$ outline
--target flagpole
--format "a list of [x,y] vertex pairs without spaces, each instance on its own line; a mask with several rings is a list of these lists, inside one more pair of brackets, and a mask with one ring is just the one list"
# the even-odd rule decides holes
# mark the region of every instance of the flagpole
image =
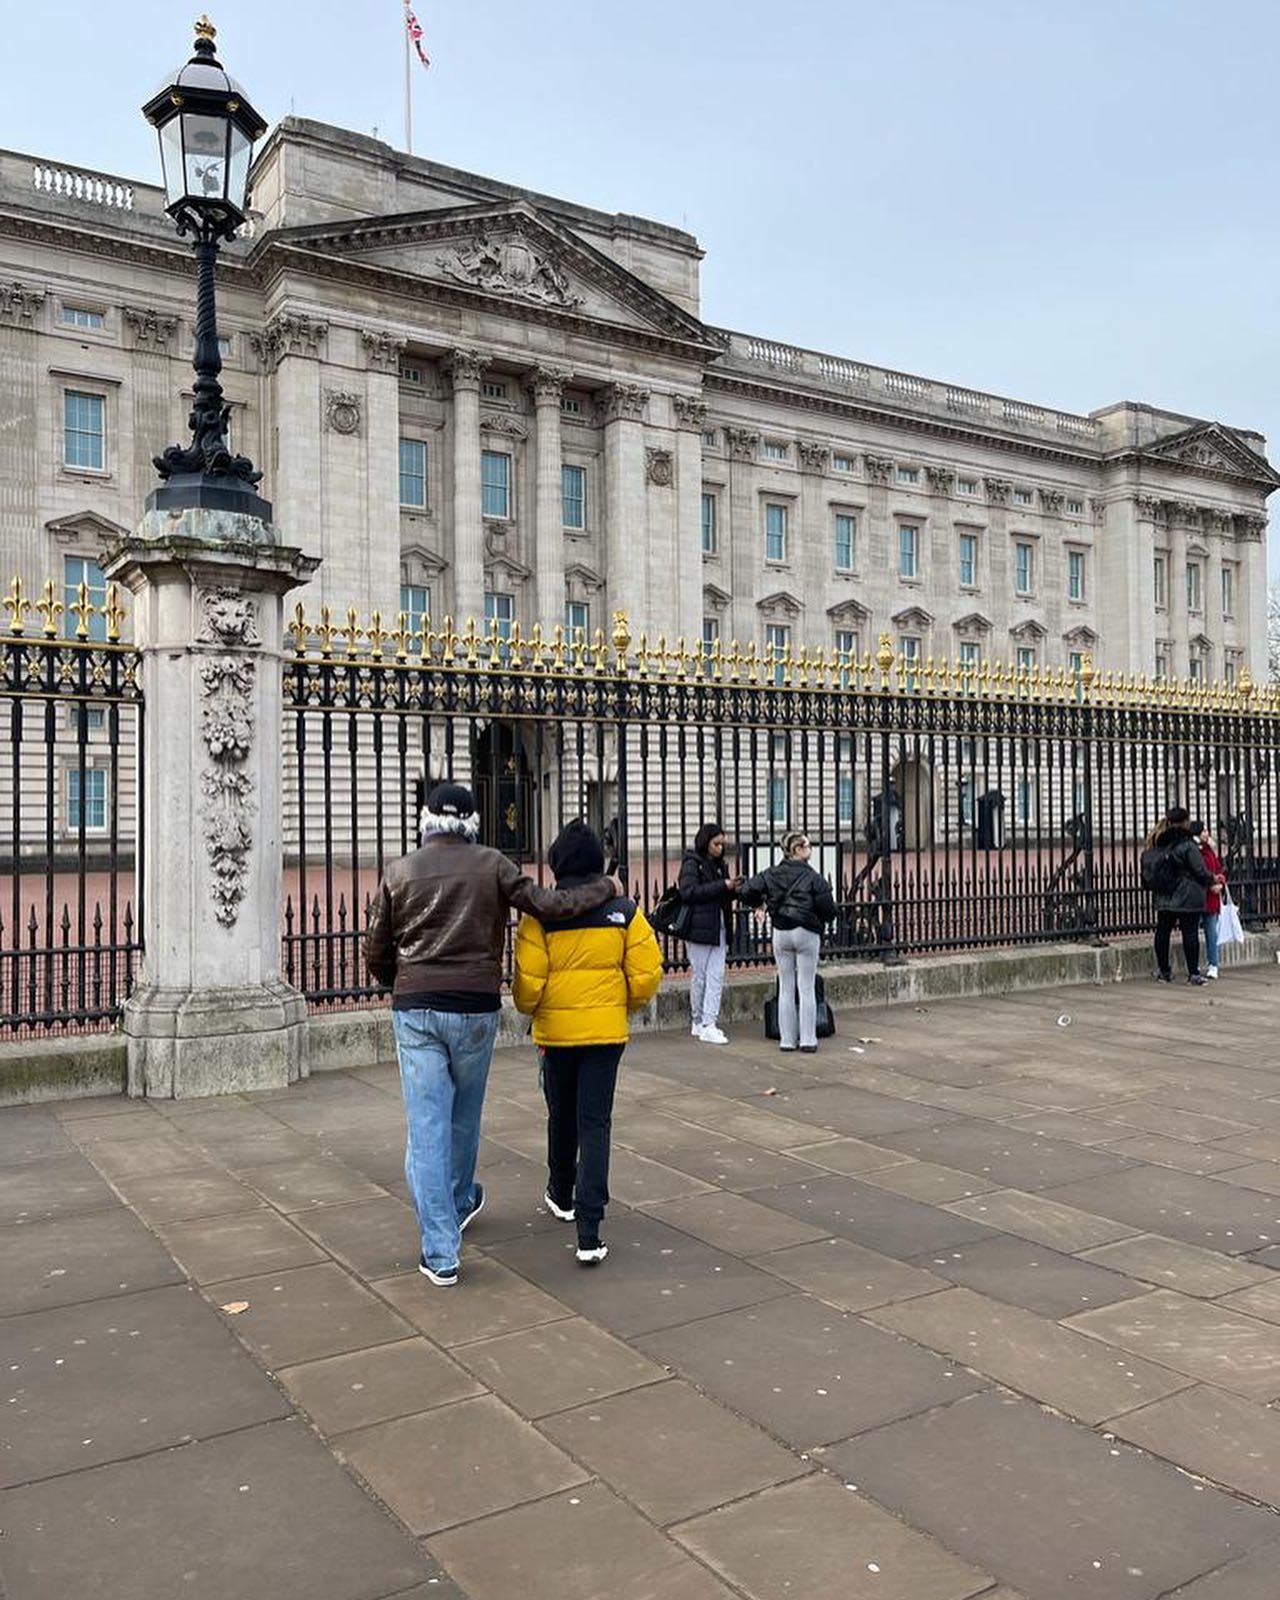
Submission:
[[404,0],[404,125],[406,152],[412,156],[413,150],[411,91],[411,45],[408,16],[409,10],[409,0]]

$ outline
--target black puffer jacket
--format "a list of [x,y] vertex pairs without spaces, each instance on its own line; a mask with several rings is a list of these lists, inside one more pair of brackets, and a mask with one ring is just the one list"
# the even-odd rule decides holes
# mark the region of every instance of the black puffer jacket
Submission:
[[1199,843],[1183,828],[1167,825],[1156,834],[1153,843],[1156,848],[1170,848],[1179,869],[1180,875],[1176,888],[1169,893],[1156,895],[1155,902],[1157,911],[1180,913],[1185,912],[1204,912],[1206,905],[1206,890],[1214,884],[1213,876],[1205,866]]
[[732,894],[728,886],[728,867],[723,857],[713,858],[688,849],[683,857],[678,882],[681,900],[691,907],[690,923],[682,936],[686,942],[703,945],[718,945],[722,928],[727,942],[730,936],[730,903]]
[[837,909],[832,891],[826,880],[806,862],[787,858],[747,881],[740,892],[740,898],[748,905],[767,904],[774,928],[783,931],[800,928],[820,934],[827,923],[836,916]]

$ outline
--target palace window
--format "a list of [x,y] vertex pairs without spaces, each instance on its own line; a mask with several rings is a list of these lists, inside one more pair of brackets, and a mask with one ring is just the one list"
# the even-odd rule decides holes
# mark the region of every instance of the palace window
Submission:
[[903,687],[908,690],[915,690],[919,683],[918,671],[922,653],[922,642],[918,636],[905,635],[900,638],[900,652],[903,659]]
[[1186,600],[1188,612],[1199,612],[1202,608],[1202,573],[1201,564],[1197,561],[1188,561],[1186,568]]
[[1037,652],[1035,647],[1022,646],[1016,650],[1016,665],[1019,672],[1024,672],[1030,675],[1035,669],[1037,665]]
[[481,387],[482,398],[494,400],[505,400],[508,396],[508,387],[505,382],[496,380],[483,380]]
[[702,620],[701,631],[702,652],[704,661],[710,661],[720,638],[720,627],[719,618],[703,616]]
[[789,625],[769,624],[765,628],[766,649],[772,652],[773,665],[772,680],[776,686],[782,686],[786,680],[786,665],[789,655],[791,632]]
[[1034,554],[1033,547],[1029,542],[1020,541],[1015,544],[1015,592],[1022,596],[1032,594],[1034,571]]
[[852,571],[855,565],[856,541],[856,517],[850,513],[836,513],[834,521],[835,543],[835,568],[843,572]]
[[399,499],[402,506],[424,508],[427,503],[427,446],[424,440],[402,438],[399,442]]
[[1074,516],[1084,516],[1084,504],[1083,500],[1076,498],[1068,497],[1065,501],[1065,511],[1067,515]]
[[105,326],[105,314],[100,311],[78,306],[64,304],[59,309],[59,323],[83,329],[102,330]]
[[429,621],[431,605],[430,589],[424,585],[402,584],[400,590],[400,611],[406,615],[406,630],[416,634],[421,634]]
[[586,526],[585,507],[586,481],[586,469],[581,466],[565,464],[561,468],[562,490],[562,522],[565,529],[584,530]]
[[773,562],[784,562],[787,558],[789,512],[788,507],[782,504],[770,502],[765,506],[766,560]]
[[1026,507],[1033,505],[1033,495],[1031,490],[1023,487],[1015,487],[1012,492],[1012,502],[1016,505]]
[[106,403],[104,395],[68,390],[64,392],[64,463],[67,467],[101,472],[105,470],[105,419]]
[[1070,600],[1079,602],[1085,600],[1085,557],[1083,551],[1068,551],[1068,596]]
[[913,579],[919,577],[919,525],[908,523],[898,523],[898,570],[900,578]]
[[511,457],[506,453],[483,451],[481,457],[482,503],[482,513],[486,518],[509,519],[511,514]]
[[560,410],[563,415],[572,416],[580,416],[582,412],[582,400],[575,396],[562,396],[560,403]]
[[981,663],[981,648],[979,642],[966,640],[960,643],[958,656],[959,664],[970,676],[977,671]]
[[709,555],[716,554],[718,547],[718,507],[717,498],[714,493],[704,491],[701,495],[701,553]]
[[499,637],[505,641],[510,638],[515,617],[515,603],[514,596],[508,593],[485,592],[485,614],[486,630],[491,632],[495,623]]
[[1224,617],[1233,616],[1235,609],[1235,570],[1233,565],[1223,565],[1221,572],[1221,588],[1222,610]]
[[66,773],[66,817],[68,830],[92,832],[102,832],[106,830],[108,818],[108,771],[104,768],[86,768],[70,767]]
[[918,485],[920,477],[920,469],[912,466],[898,466],[896,470],[896,481],[903,485]]
[[707,447],[714,448],[718,445],[718,431],[715,429],[703,429],[701,436],[702,444]]
[[839,735],[837,742],[837,786],[836,801],[837,823],[843,826],[852,826],[855,814],[855,783],[853,767],[854,755],[852,735]]
[[976,497],[979,492],[979,480],[967,477],[959,477],[957,481],[957,494],[968,497]]
[[839,663],[839,687],[848,688],[854,680],[853,671],[856,667],[859,651],[859,635],[853,630],[835,630],[835,648]]
[[89,640],[100,642],[105,641],[107,632],[107,620],[105,616],[107,585],[105,577],[97,562],[89,558],[66,555],[63,560],[63,631],[65,637],[76,638],[81,620],[72,610],[80,603],[80,585],[84,584],[87,601],[94,609],[87,622]]
[[835,453],[832,459],[832,467],[835,472],[852,474],[856,471],[856,458],[847,454]]
[[1163,608],[1167,606],[1168,579],[1167,574],[1167,556],[1158,553],[1153,559],[1153,577],[1154,603],[1157,608]]
[[589,606],[585,601],[566,601],[565,614],[565,626],[570,643],[575,640],[579,631],[584,642],[589,640]]
[[784,442],[779,440],[766,438],[762,445],[762,458],[769,460],[787,460],[789,456],[789,446]]
[[959,538],[959,581],[962,587],[974,587],[977,583],[978,537],[975,533],[960,533]]

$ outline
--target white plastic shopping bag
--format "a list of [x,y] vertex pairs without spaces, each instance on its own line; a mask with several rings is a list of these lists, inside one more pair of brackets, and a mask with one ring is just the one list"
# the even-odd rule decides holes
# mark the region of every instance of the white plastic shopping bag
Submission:
[[1221,896],[1221,905],[1218,917],[1218,946],[1234,943],[1243,943],[1244,934],[1237,907],[1224,887]]

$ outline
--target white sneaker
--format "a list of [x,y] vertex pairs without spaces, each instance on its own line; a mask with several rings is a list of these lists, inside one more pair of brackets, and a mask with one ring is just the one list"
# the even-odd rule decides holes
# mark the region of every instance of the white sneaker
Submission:
[[691,1033],[692,1037],[696,1038],[700,1037],[702,1030],[702,1025],[694,1021],[691,1026]]
[[1219,973],[1217,965],[1209,965],[1206,969],[1205,974],[1206,978],[1213,980],[1217,980]]
[[724,1045],[729,1042],[728,1037],[717,1025],[713,1024],[702,1027],[697,1036],[701,1042],[714,1045]]

